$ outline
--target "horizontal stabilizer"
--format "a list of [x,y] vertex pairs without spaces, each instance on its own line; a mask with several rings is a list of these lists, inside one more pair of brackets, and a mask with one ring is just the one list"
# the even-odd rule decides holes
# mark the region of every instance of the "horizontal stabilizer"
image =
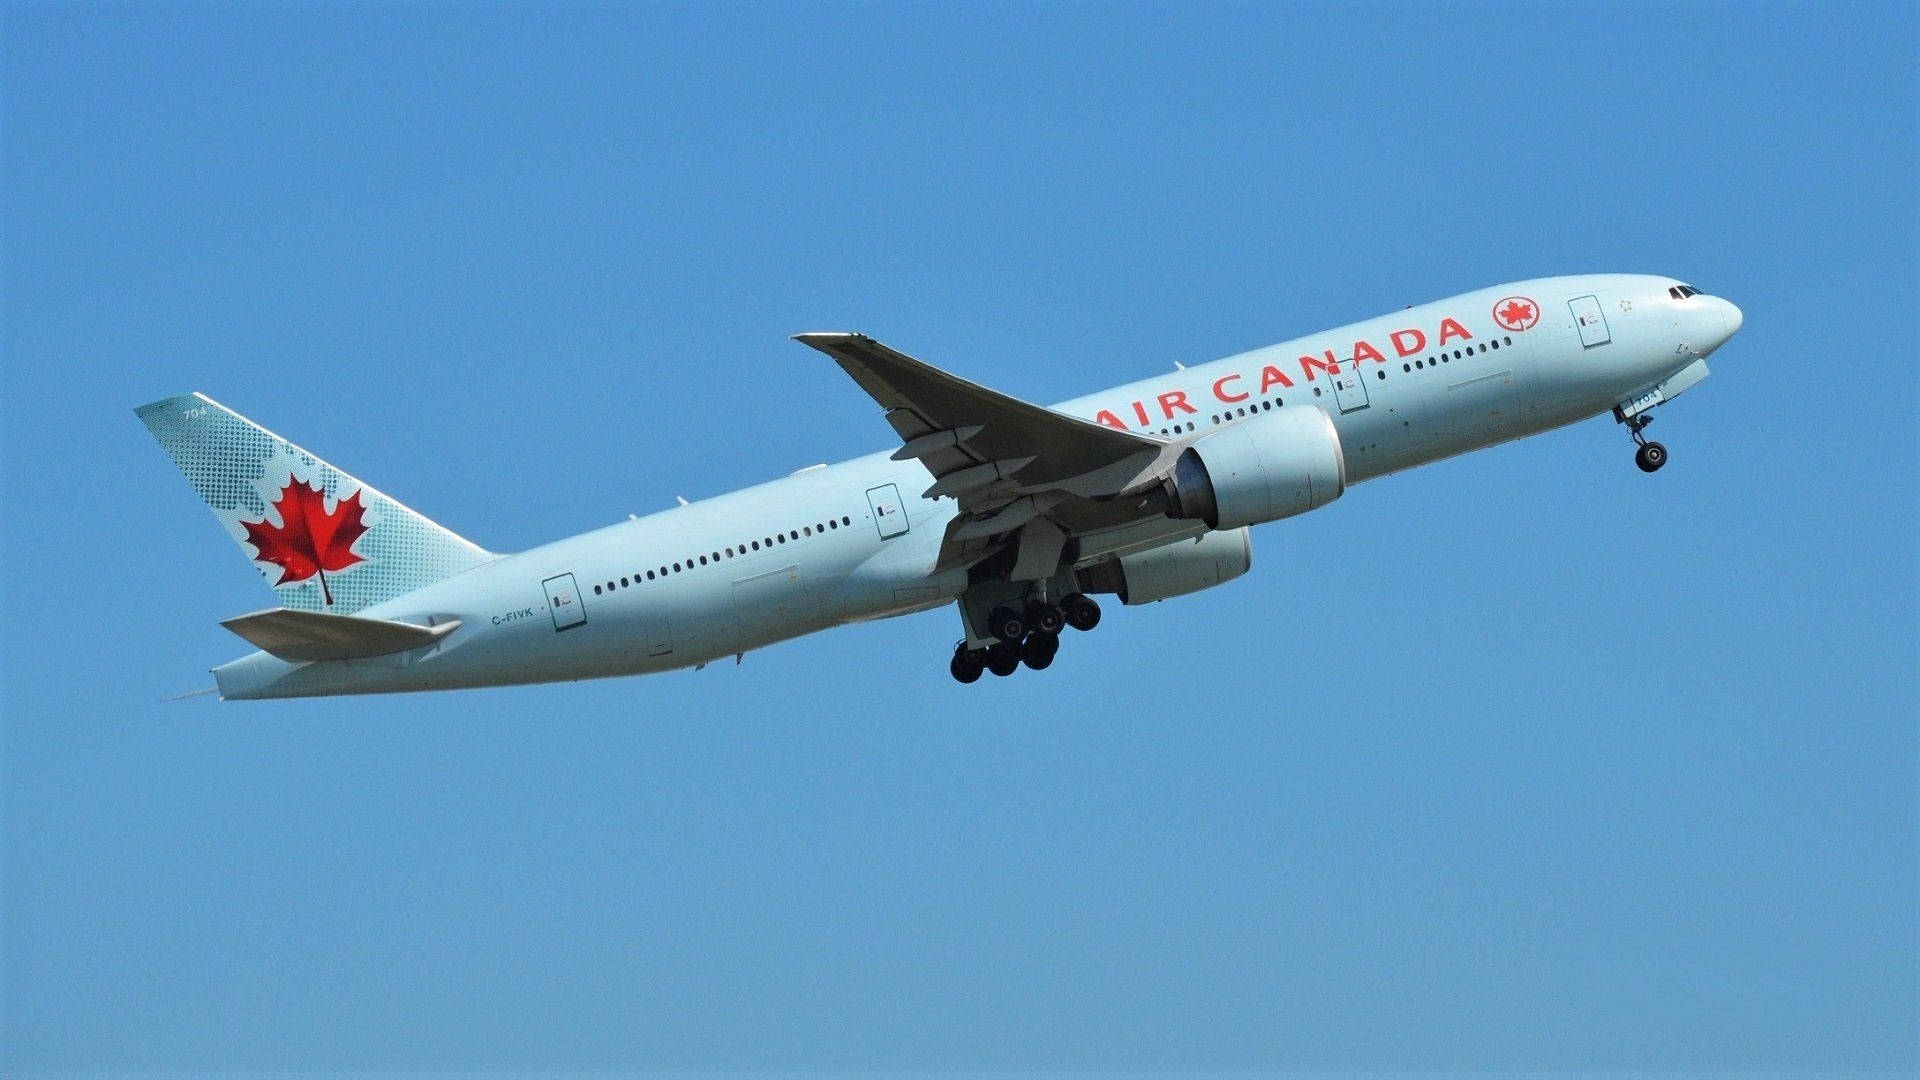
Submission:
[[284,609],[270,609],[226,620],[221,624],[260,649],[287,661],[346,660],[386,655],[429,646],[461,625],[456,619],[428,627],[388,620]]

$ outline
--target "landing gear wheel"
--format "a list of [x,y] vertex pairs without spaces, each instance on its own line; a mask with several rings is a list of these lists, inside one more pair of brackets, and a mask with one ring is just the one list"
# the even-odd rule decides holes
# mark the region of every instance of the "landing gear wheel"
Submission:
[[1035,631],[1027,637],[1021,647],[1021,657],[1028,667],[1034,670],[1042,670],[1051,665],[1059,649],[1059,639],[1056,635]]
[[1083,594],[1075,593],[1064,598],[1062,604],[1064,619],[1067,624],[1080,631],[1089,631],[1099,624],[1101,616],[1101,609],[1095,601]]
[[950,664],[950,672],[956,680],[964,684],[970,684],[978,680],[985,669],[987,654],[985,649],[968,649],[963,641],[956,649]]
[[990,647],[986,652],[985,669],[1000,677],[1012,675],[1020,664],[1022,653],[1019,643],[1001,642]]
[[1004,643],[1018,643],[1025,637],[1028,626],[1024,612],[1018,607],[1011,605],[1002,605],[992,610],[988,617],[987,628],[990,634]]
[[1652,423],[1655,418],[1645,413],[1628,418],[1622,415],[1622,410],[1616,407],[1615,416],[1627,425],[1630,436],[1637,446],[1635,461],[1640,470],[1649,474],[1658,471],[1667,461],[1667,449],[1660,443],[1647,440],[1643,434],[1644,429]]
[[1035,633],[1051,635],[1057,635],[1064,626],[1065,621],[1063,612],[1058,606],[1045,602],[1029,604],[1027,613],[1030,630]]

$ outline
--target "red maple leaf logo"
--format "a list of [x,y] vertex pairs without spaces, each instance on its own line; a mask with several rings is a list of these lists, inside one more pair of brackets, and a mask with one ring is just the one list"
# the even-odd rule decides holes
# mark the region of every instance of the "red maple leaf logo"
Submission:
[[275,587],[319,576],[327,606],[333,603],[324,572],[342,570],[364,560],[350,548],[369,528],[363,521],[364,507],[358,490],[349,498],[337,501],[331,514],[325,508],[322,489],[291,478],[273,506],[283,524],[276,526],[264,518],[258,522],[241,521],[249,541],[257,550],[256,560],[275,564],[281,571],[281,577],[273,583]]
[[1539,320],[1538,307],[1531,299],[1523,297],[1508,297],[1495,305],[1494,314],[1496,321],[1505,329],[1519,332],[1530,328]]

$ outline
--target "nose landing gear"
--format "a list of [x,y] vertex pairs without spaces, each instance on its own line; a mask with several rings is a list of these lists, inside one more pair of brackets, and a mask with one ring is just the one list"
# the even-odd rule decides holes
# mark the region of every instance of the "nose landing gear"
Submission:
[[1644,472],[1653,474],[1667,463],[1667,451],[1663,444],[1645,439],[1642,431],[1654,421],[1654,416],[1644,413],[1622,420],[1628,427],[1630,435],[1637,446],[1635,461],[1638,468]]

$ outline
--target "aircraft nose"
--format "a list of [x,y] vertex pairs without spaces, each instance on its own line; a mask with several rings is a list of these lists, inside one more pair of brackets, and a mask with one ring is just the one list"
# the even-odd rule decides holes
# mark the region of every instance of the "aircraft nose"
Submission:
[[1729,338],[1739,331],[1743,324],[1743,313],[1738,307],[1729,301],[1721,299],[1720,304],[1726,334]]

